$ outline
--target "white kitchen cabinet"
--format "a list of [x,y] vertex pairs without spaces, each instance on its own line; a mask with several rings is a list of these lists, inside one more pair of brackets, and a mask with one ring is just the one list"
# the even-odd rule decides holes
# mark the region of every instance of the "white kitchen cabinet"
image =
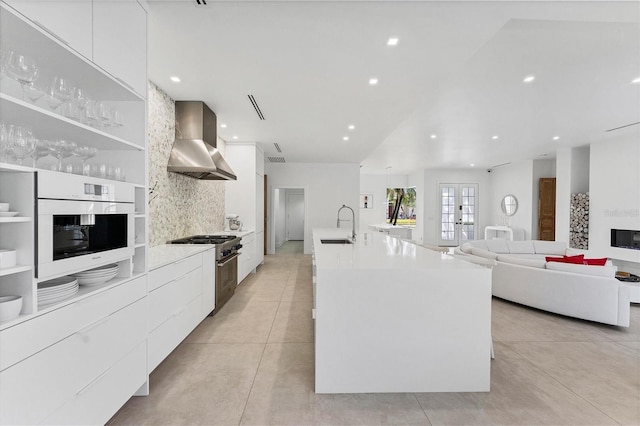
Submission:
[[92,1],[50,0],[36,0],[32,1],[18,0],[5,0],[8,4],[61,42],[67,45],[86,58],[91,60],[93,56],[92,31]]
[[102,0],[93,2],[93,61],[98,65],[133,89],[136,93],[146,98],[147,86],[146,60],[147,42],[146,36],[147,16],[146,12],[140,4],[134,0],[125,1],[119,0]]
[[[173,259],[168,263],[153,269],[149,272],[149,304],[148,371],[153,371],[212,310],[215,303],[215,270],[215,248],[206,251]],[[168,250],[182,250],[181,246],[169,246]]]
[[256,234],[252,232],[242,237],[242,247],[240,250],[240,255],[238,259],[238,284],[240,284],[249,274],[255,267],[256,263],[255,257],[256,249]]
[[[20,85],[5,75],[0,85],[0,108],[4,125],[18,124],[29,127],[38,139],[69,139],[97,148],[99,152],[90,161],[124,168],[127,181],[135,186],[135,250],[133,256],[119,261],[120,271],[117,277],[101,285],[81,287],[75,295],[54,305],[38,308],[36,303],[37,283],[33,270],[34,248],[37,235],[34,228],[35,176],[38,170],[28,158],[25,166],[0,163],[0,200],[10,202],[12,209],[21,212],[15,218],[0,218],[1,248],[17,248],[19,270],[0,270],[0,295],[20,294],[25,300],[19,318],[0,324],[0,423],[17,424],[45,423],[54,424],[103,424],[148,380],[146,355],[148,330],[147,277],[147,204],[146,115],[146,67],[137,67],[138,78],[145,81],[145,89],[139,94],[116,78],[127,79],[94,63],[94,4],[90,1],[35,1],[9,0],[20,12],[0,0],[0,50],[12,49],[37,59],[39,67],[38,85],[46,89],[53,76],[65,77],[86,91],[90,97],[122,112],[122,126],[96,128],[63,116],[42,98],[34,102],[23,98]],[[124,28],[128,20],[112,21],[111,26],[131,37],[126,45],[146,47],[146,36]],[[139,55],[146,62],[146,50]]]
[[[251,270],[263,263],[264,257],[263,243],[264,239],[264,152],[254,143],[228,143],[226,147],[225,158],[237,177],[237,181],[225,181],[225,204],[227,213],[238,214],[243,222],[243,228],[256,230],[251,257]],[[243,237],[244,253],[248,252],[246,237]],[[241,276],[239,268],[239,283]]]

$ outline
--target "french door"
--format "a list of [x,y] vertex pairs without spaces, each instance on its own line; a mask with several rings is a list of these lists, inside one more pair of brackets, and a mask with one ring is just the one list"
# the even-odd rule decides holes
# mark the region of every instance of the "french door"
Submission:
[[467,241],[476,239],[477,231],[478,189],[478,184],[469,184],[459,183],[453,184],[443,183],[439,185],[440,226],[439,239],[438,244],[441,246],[457,246]]

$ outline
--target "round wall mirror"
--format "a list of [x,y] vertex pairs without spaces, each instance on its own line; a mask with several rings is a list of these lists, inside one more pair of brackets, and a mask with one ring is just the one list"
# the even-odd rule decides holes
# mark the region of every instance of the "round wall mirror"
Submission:
[[501,208],[504,214],[508,216],[512,216],[516,213],[518,206],[518,201],[514,195],[509,194],[505,196],[502,200],[501,204]]

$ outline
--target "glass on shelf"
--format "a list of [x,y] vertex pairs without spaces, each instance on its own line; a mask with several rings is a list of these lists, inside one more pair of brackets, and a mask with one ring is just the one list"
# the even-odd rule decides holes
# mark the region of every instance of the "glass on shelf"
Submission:
[[57,167],[57,171],[63,171],[63,166],[62,162],[64,158],[70,157],[73,153],[77,145],[75,142],[68,141],[64,140],[53,140],[48,142],[50,151],[53,156],[58,159]]
[[78,145],[74,151],[73,154],[78,157],[82,160],[82,169],[81,174],[88,176],[90,175],[90,169],[87,163],[88,160],[96,155],[97,149],[93,147],[84,146]]
[[9,129],[9,149],[10,151],[16,159],[18,164],[22,165],[23,160],[31,155],[35,148],[36,139],[29,128],[23,126],[11,125]]
[[50,155],[49,141],[43,140],[36,140],[34,149],[31,155],[33,162],[33,167],[36,168],[38,160],[47,156]]
[[37,79],[39,72],[39,68],[35,59],[12,50],[8,50],[2,57],[3,70],[6,75],[19,82],[22,88],[22,98],[25,99],[25,85],[32,83]]

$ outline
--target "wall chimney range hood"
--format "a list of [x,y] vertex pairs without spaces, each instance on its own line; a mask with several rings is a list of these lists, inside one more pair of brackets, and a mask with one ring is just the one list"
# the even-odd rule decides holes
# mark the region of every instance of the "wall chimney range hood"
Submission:
[[237,180],[236,176],[217,149],[217,121],[215,113],[202,101],[175,101],[175,108],[176,119],[175,128],[175,138],[168,162],[167,171],[178,173],[194,178],[205,180]]

